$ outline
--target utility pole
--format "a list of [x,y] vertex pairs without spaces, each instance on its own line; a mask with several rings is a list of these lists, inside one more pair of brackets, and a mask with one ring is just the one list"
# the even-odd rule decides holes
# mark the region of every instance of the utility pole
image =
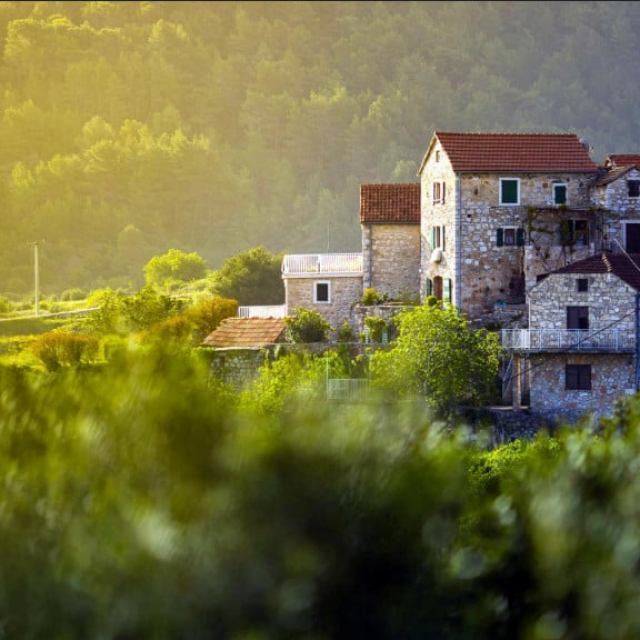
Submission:
[[[35,297],[35,315],[39,317],[39,261],[38,250],[39,240],[32,243],[34,247],[34,263]],[[43,240],[39,242],[45,242]]]

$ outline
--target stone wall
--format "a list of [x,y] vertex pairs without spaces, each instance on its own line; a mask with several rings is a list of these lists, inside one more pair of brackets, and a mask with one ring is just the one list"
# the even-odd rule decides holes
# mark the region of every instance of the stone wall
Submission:
[[[602,274],[550,274],[530,290],[530,327],[534,329],[567,329],[567,306],[585,306],[589,308],[589,327],[591,331],[608,328],[619,330],[635,330],[635,291],[617,276],[610,273]],[[588,290],[583,292],[578,291],[577,279],[588,279]]]
[[[611,415],[616,399],[631,392],[634,386],[635,359],[629,354],[619,354],[551,353],[537,354],[530,355],[530,367],[535,370],[535,376],[531,376],[530,401],[530,409],[542,417],[559,421],[575,422],[587,413],[592,413],[597,418]],[[590,364],[592,368],[592,390],[566,390],[565,385],[565,368],[566,364]]]
[[[288,311],[289,315],[294,315],[295,308],[300,307],[317,311],[336,329],[346,320],[355,329],[355,322],[352,311],[356,304],[360,302],[363,292],[363,282],[362,275],[352,276],[334,276],[324,277],[320,274],[316,274],[312,277],[288,277],[284,279]],[[314,302],[314,294],[316,282],[330,282],[330,302],[325,303]]]
[[419,298],[420,286],[419,270],[420,266],[420,226],[416,224],[376,224],[372,225],[362,225],[362,248],[364,267],[364,288],[374,287],[379,294],[386,294],[393,299],[398,299],[403,295],[415,298]]

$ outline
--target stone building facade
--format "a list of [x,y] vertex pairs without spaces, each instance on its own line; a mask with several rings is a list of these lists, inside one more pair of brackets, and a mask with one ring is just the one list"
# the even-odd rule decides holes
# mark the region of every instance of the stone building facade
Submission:
[[638,340],[637,331],[640,308],[640,256],[604,252],[566,266],[542,278],[529,292],[529,322],[527,330],[503,330],[503,342],[521,362],[517,369],[526,372],[530,408],[540,415],[573,422],[589,412],[597,418],[611,414],[617,397],[636,392],[638,388]]

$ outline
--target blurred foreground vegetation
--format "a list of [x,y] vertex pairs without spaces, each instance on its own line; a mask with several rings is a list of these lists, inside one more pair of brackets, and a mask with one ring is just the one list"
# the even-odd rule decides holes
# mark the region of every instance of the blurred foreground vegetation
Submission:
[[351,406],[324,402],[320,366],[306,368],[305,389],[286,384],[286,375],[265,375],[247,392],[235,391],[211,375],[206,352],[178,339],[127,339],[98,361],[60,365],[55,372],[11,363],[0,367],[0,531],[6,552],[0,558],[0,623],[4,637],[14,639],[181,639],[214,638],[240,640],[319,639],[583,640],[621,640],[639,637],[640,533],[640,403],[634,395],[610,421],[539,433],[538,439],[491,447],[489,434],[439,422],[419,400],[375,400]]

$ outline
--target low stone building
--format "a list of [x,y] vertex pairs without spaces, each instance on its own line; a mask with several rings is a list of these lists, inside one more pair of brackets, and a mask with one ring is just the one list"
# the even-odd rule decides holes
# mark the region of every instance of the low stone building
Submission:
[[514,358],[513,375],[513,400],[517,407],[521,402],[523,389],[528,391],[530,409],[543,417],[572,422],[587,414],[599,417],[611,415],[618,397],[635,393],[638,388],[638,320],[640,316],[640,255],[605,252],[565,266],[543,277],[529,292],[529,324],[527,329],[506,329],[502,331],[502,342]]

